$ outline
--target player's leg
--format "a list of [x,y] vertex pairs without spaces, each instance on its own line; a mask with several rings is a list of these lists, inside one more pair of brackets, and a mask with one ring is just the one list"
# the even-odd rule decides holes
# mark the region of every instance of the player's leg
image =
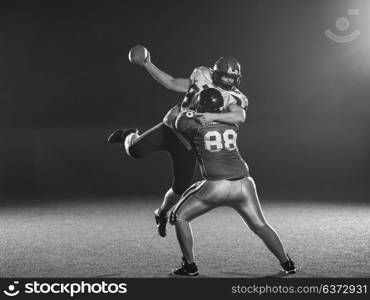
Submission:
[[138,130],[133,128],[125,129],[121,129],[117,130],[110,135],[108,139],[108,143],[116,143],[123,144],[125,150],[128,155],[134,158],[141,158],[146,156],[156,151],[165,150],[166,146],[165,133],[168,127],[161,122],[155,126],[140,135],[138,134]]
[[124,143],[126,153],[132,157],[139,158],[146,156],[154,152],[163,150],[169,152],[172,160],[173,178],[172,187],[166,192],[161,206],[154,213],[159,235],[165,238],[166,234],[167,213],[177,202],[182,194],[191,184],[196,163],[196,159],[187,142],[172,129],[162,122],[140,135],[136,132],[132,132],[127,135],[123,134],[131,130],[117,130],[109,137],[108,142],[115,143]]
[[166,146],[167,151],[169,152],[172,159],[172,163],[173,179],[171,188],[167,192],[161,205],[155,212],[155,216],[159,235],[165,238],[166,234],[167,213],[179,200],[181,196],[193,182],[193,176],[196,163],[196,158],[192,151],[187,149],[182,142],[177,136],[173,130],[167,127],[165,134]]
[[241,186],[240,193],[244,200],[235,202],[233,206],[253,232],[259,236],[268,248],[277,258],[286,271],[290,273],[295,273],[295,268],[293,263],[287,254],[276,232],[266,220],[262,211],[259,201],[254,181],[251,177],[247,177],[240,181]]
[[[187,178],[187,170],[192,164],[192,157],[181,143],[173,130],[172,130],[162,122],[140,135],[135,131],[131,129],[120,129],[111,134],[108,139],[108,143],[117,143],[124,144],[124,148],[127,154],[134,158],[141,158],[157,151],[167,151],[171,154],[173,171],[175,176],[173,185],[165,194],[162,205],[154,213],[155,221],[157,225],[157,229],[160,236],[166,237],[167,212],[179,199],[183,191],[177,182],[179,182],[179,178]],[[186,162],[183,175],[181,175],[181,165],[177,162],[182,159]],[[184,180],[186,185],[184,189],[192,184],[190,180]]]
[[[196,183],[187,190],[184,194],[181,199],[171,212],[170,217],[170,223],[175,226],[177,238],[184,257],[188,263],[194,263],[193,248],[193,238],[190,224],[189,223],[192,219],[208,211],[214,207],[211,203],[206,203],[200,195],[200,191],[205,188],[208,183],[209,186],[209,182],[205,181],[201,181]],[[209,187],[206,189],[209,190]]]
[[159,208],[158,209],[158,213],[163,215],[166,216],[167,216],[168,211],[177,203],[181,196],[181,195],[178,194],[174,192],[173,187],[169,188],[165,195],[163,200]]
[[166,214],[178,201],[180,197],[193,183],[194,171],[196,164],[196,158],[192,150],[188,150],[176,136],[172,132],[168,132],[166,138],[168,145],[167,149],[171,156],[172,160],[172,173],[173,177],[171,189],[170,189],[161,206],[160,211]]
[[181,199],[171,212],[170,219],[171,224],[175,225],[176,230],[176,234],[183,257],[184,262],[182,267],[173,271],[174,274],[188,276],[196,271],[197,274],[197,268],[194,261],[193,246],[193,236],[190,224],[189,222],[195,218],[209,211],[218,206],[222,205],[221,200],[227,197],[229,184],[225,179],[221,181],[203,181],[195,183],[181,198]]
[[161,206],[154,211],[154,215],[158,233],[161,237],[165,237],[167,234],[166,228],[167,224],[168,217],[167,214],[170,208],[174,206],[178,201],[180,199],[180,195],[174,192],[172,186],[166,193],[161,204]]
[[125,149],[127,154],[134,158],[141,158],[146,156],[157,151],[166,150],[166,140],[165,133],[168,127],[161,122],[155,126],[140,135],[133,133],[127,136],[125,140]]

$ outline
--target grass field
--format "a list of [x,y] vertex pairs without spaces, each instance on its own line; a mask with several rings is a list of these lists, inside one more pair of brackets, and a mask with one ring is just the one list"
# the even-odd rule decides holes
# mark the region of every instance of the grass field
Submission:
[[[149,199],[100,199],[102,200],[67,202],[60,201],[45,203],[2,207],[0,213],[0,277],[168,277],[169,270],[178,266],[181,256],[173,228],[169,226],[169,235],[165,238],[158,237],[154,224],[153,211],[160,202]],[[296,262],[299,271],[292,277],[370,277],[370,204],[347,204],[296,202],[261,202],[267,218],[276,230],[288,252]],[[195,250],[196,258],[202,277],[262,277],[276,274],[280,269],[278,262],[259,239],[242,222],[238,215],[230,208],[219,208],[191,222],[195,238]]]

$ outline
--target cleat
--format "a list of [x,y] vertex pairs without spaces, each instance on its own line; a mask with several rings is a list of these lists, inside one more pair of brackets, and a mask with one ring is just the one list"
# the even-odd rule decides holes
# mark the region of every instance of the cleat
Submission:
[[296,268],[294,263],[291,259],[287,253],[288,260],[280,265],[284,268],[283,269],[282,271],[286,274],[285,275],[295,274],[296,272]]
[[196,264],[194,262],[190,264],[187,263],[184,257],[182,259],[181,267],[177,269],[172,270],[171,274],[173,275],[182,276],[191,277],[199,275],[198,269]]
[[155,220],[157,227],[158,234],[162,237],[165,237],[166,235],[166,226],[168,218],[167,218],[166,214],[161,214],[160,210],[159,208],[154,211]]
[[126,129],[119,129],[115,131],[108,137],[107,142],[108,144],[119,143],[121,144],[124,143],[127,136],[132,133],[138,133],[138,130],[135,128],[130,128]]

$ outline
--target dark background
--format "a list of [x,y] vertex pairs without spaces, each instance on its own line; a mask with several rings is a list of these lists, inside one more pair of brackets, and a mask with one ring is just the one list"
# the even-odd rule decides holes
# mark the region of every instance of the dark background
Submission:
[[[238,1],[98,1],[0,2],[0,200],[65,198],[139,195],[154,195],[160,197],[171,183],[170,162],[165,153],[159,153],[138,161],[125,156],[119,146],[104,144],[108,135],[114,129],[134,126],[146,130],[160,121],[169,108],[182,100],[183,95],[165,89],[155,82],[142,68],[130,64],[126,56],[133,45],[143,44],[150,50],[153,63],[175,77],[188,77],[194,68],[201,65],[211,66],[219,56],[234,56],[242,63],[244,75],[240,88],[250,100],[246,123],[241,128],[239,146],[262,195],[291,195],[312,200],[321,199],[368,200],[370,173],[370,2],[327,0],[305,1],[242,0]],[[335,43],[323,34],[326,29],[341,34],[335,27],[336,19],[343,16],[350,18],[351,26],[344,34],[360,29],[361,37],[350,43]],[[360,9],[359,16],[348,16],[347,9]]]

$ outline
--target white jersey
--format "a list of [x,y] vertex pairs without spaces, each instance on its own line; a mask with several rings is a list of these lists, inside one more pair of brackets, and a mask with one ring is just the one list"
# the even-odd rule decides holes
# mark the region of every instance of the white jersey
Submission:
[[192,73],[190,77],[191,85],[184,98],[181,107],[184,109],[195,109],[195,104],[198,99],[200,93],[203,89],[210,88],[214,88],[220,91],[224,99],[224,103],[223,108],[226,109],[230,105],[235,104],[241,106],[243,109],[247,109],[248,105],[248,101],[247,97],[236,88],[229,90],[225,90],[215,85],[214,84],[212,78],[212,70],[207,67],[197,67]]
[[220,91],[224,99],[223,109],[227,109],[229,105],[235,104],[240,106],[246,110],[248,106],[248,98],[235,87],[230,90],[225,90],[213,84],[212,75],[212,70],[207,67],[199,67],[195,68],[190,77],[191,83],[190,87],[186,93],[181,105],[177,105],[169,110],[165,116],[163,120],[164,124],[172,128],[173,128],[173,123],[180,112],[186,110],[195,110],[195,105],[201,91],[206,88],[215,88]]

